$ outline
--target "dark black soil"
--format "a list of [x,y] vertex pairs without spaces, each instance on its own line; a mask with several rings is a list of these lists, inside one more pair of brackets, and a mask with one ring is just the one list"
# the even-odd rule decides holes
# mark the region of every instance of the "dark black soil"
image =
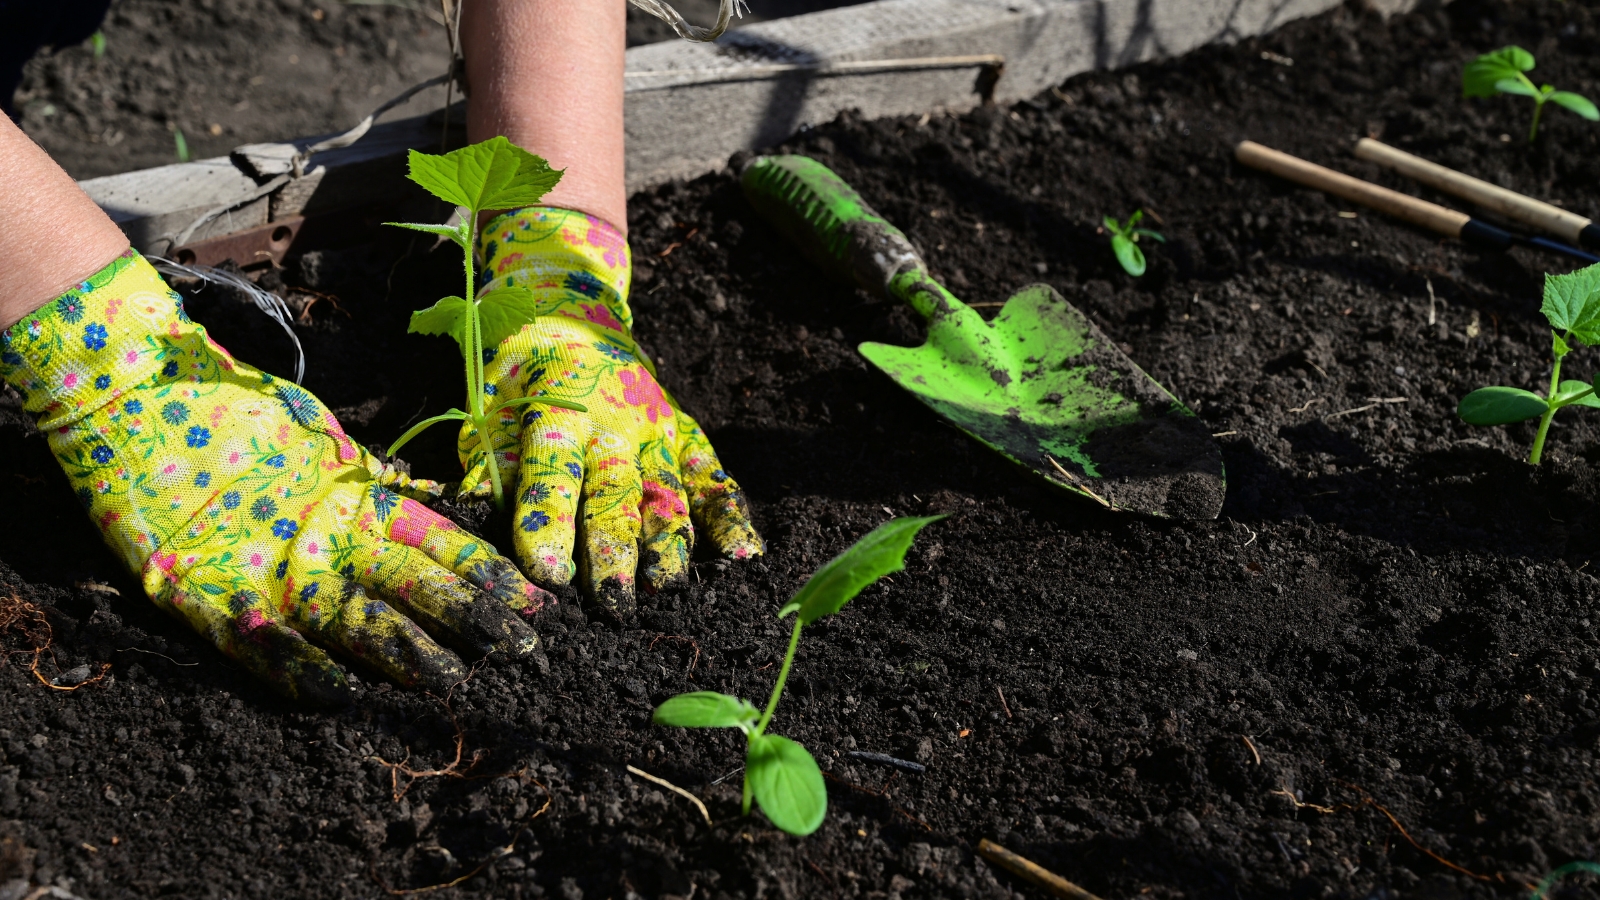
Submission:
[[[438,0],[114,0],[103,27],[105,53],[97,59],[90,43],[39,54],[27,68],[15,100],[25,131],[74,177],[86,178],[179,162],[174,131],[181,131],[193,159],[222,156],[238,145],[345,131],[390,97],[447,69],[448,51]],[[757,0],[739,24],[848,5],[862,0]],[[676,38],[668,25],[630,6],[628,12],[628,46]],[[707,26],[715,20],[719,0],[680,0],[672,5],[691,22]],[[426,91],[388,116],[423,115],[443,104],[443,87]]]
[[[455,729],[439,700],[368,683],[355,710],[315,715],[280,703],[142,598],[99,541],[12,400],[0,440],[6,584],[52,612],[58,652],[45,674],[111,662],[108,679],[70,694],[45,689],[17,653],[0,669],[0,812],[40,883],[59,880],[85,896],[367,897],[457,879],[513,841],[513,851],[456,890],[494,896],[740,898],[1038,896],[972,855],[979,838],[996,839],[1106,897],[1513,897],[1554,864],[1596,856],[1600,596],[1590,563],[1600,549],[1600,418],[1587,409],[1564,412],[1539,471],[1522,463],[1532,429],[1470,430],[1453,419],[1455,400],[1483,383],[1540,387],[1550,344],[1537,311],[1541,274],[1568,264],[1524,251],[1488,257],[1234,166],[1229,149],[1244,136],[1401,187],[1347,153],[1363,133],[1576,209],[1600,210],[1600,128],[1556,110],[1535,147],[1517,140],[1528,111],[1520,100],[1460,100],[1458,70],[1471,55],[1515,41],[1537,54],[1541,81],[1600,96],[1600,3],[1458,1],[1444,10],[1384,21],[1348,9],[1289,26],[1270,38],[1119,73],[1084,76],[1032,101],[957,117],[839,122],[798,135],[786,148],[822,157],[908,232],[955,292],[990,305],[1037,279],[1054,285],[1221,433],[1230,486],[1221,520],[1191,524],[1111,515],[1025,479],[869,369],[853,349],[860,340],[918,341],[918,325],[905,310],[824,282],[750,212],[727,172],[634,198],[639,333],[683,405],[702,420],[751,497],[771,551],[755,563],[700,562],[690,583],[656,596],[623,628],[573,619],[549,632],[551,667],[487,666],[454,694],[466,756],[483,755],[465,778],[423,778],[398,802],[380,758],[439,768],[455,755]],[[370,443],[458,400],[453,346],[402,334],[407,311],[455,289],[456,258],[396,235],[295,263],[281,277],[339,296],[312,308],[308,382]],[[739,814],[735,736],[651,728],[651,704],[702,687],[764,698],[784,642],[774,611],[814,568],[889,515],[951,512],[918,542],[907,568],[807,635],[775,729],[810,746],[832,779],[828,822],[801,841]],[[235,300],[199,295],[192,306],[226,346],[282,371],[285,341]],[[1139,281],[1120,274],[1096,222],[1143,206],[1169,238]],[[436,431],[410,454],[417,471],[446,478],[456,470],[448,435]],[[630,763],[705,797],[714,827],[682,799],[626,773]],[[854,748],[926,763],[926,775],[902,774],[845,757]],[[1567,363],[1575,378],[1592,375],[1592,350]]]

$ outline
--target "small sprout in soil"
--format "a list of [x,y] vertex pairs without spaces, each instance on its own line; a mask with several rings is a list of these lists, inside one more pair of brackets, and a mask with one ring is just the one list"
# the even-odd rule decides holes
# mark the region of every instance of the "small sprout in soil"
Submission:
[[1591,346],[1600,345],[1600,263],[1566,275],[1546,275],[1542,311],[1551,325],[1553,361],[1548,394],[1544,396],[1523,389],[1500,386],[1480,388],[1463,398],[1458,407],[1458,416],[1469,424],[1486,426],[1501,425],[1541,418],[1529,458],[1531,465],[1539,464],[1551,420],[1557,409],[1572,405],[1600,408],[1600,399],[1593,384],[1576,379],[1564,381],[1560,380],[1562,361],[1574,344]]
[[172,129],[175,145],[176,157],[180,163],[188,163],[191,159],[191,154],[184,133],[180,128],[175,127]]
[[1136,227],[1145,213],[1140,208],[1124,223],[1119,223],[1115,218],[1108,216],[1103,217],[1103,225],[1111,235],[1112,248],[1118,261],[1127,273],[1135,277],[1142,276],[1146,270],[1146,261],[1143,253],[1137,245],[1139,238],[1145,236],[1164,243],[1166,238],[1154,231]]
[[1509,46],[1481,56],[1466,65],[1463,72],[1463,91],[1465,97],[1490,97],[1499,94],[1514,94],[1532,98],[1535,106],[1528,139],[1531,143],[1537,136],[1543,107],[1548,102],[1553,102],[1591,121],[1600,120],[1600,112],[1592,101],[1576,93],[1555,90],[1551,85],[1536,86],[1524,73],[1536,67],[1534,57],[1527,51],[1517,46]]
[[409,178],[437,197],[459,208],[459,224],[385,223],[450,238],[464,253],[465,296],[451,296],[411,315],[409,332],[451,336],[460,345],[464,358],[469,410],[452,409],[414,425],[387,450],[391,456],[428,426],[447,421],[471,422],[481,449],[491,462],[488,466],[495,505],[504,507],[504,492],[498,465],[492,463],[491,428],[503,408],[538,403],[586,412],[583,405],[536,395],[485,403],[485,355],[537,315],[536,299],[527,288],[502,286],[477,291],[474,253],[479,213],[535,205],[559,180],[563,172],[551,169],[545,161],[499,136],[441,155],[410,151]]
[[797,741],[765,733],[780,699],[794,659],[803,627],[838,611],[865,588],[887,574],[904,569],[904,557],[919,530],[945,516],[894,519],[878,527],[819,570],[777,614],[780,619],[797,614],[787,652],[764,712],[743,699],[710,691],[686,693],[668,699],[656,709],[651,720],[658,725],[700,728],[740,728],[748,738],[743,794],[743,814],[749,814],[753,797],[776,828],[801,837],[816,831],[825,817],[827,799],[821,771],[813,757]]
[[93,58],[97,60],[103,58],[106,50],[106,41],[103,31],[97,30],[90,36],[89,41],[91,47]]

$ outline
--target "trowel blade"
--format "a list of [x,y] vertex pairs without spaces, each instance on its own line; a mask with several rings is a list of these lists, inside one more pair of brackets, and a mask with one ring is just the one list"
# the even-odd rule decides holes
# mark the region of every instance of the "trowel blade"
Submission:
[[1089,498],[1108,508],[1183,519],[1215,519],[1220,512],[1226,488],[1221,450],[1205,424],[1130,359],[1091,322],[1050,286],[1041,284],[1019,290],[990,322],[965,305],[931,320],[926,344],[912,348],[865,342],[859,351],[887,375],[957,427],[1053,484]]

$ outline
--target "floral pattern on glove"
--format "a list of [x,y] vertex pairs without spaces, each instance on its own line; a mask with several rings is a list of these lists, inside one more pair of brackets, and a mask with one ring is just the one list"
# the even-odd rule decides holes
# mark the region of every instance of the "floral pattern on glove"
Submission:
[[[504,483],[518,486],[513,544],[530,577],[549,585],[566,585],[577,577],[583,590],[617,616],[633,608],[637,578],[651,591],[686,574],[695,533],[692,523],[707,534],[719,552],[738,559],[762,553],[763,544],[751,524],[744,494],[724,472],[703,432],[662,387],[631,334],[632,316],[627,300],[632,263],[625,238],[607,222],[574,211],[533,206],[499,216],[485,226],[479,240],[491,283],[529,288],[539,304],[536,320],[489,352],[485,391],[497,397],[540,395],[586,404],[585,414],[553,407],[503,413],[493,452]],[[470,426],[462,430],[458,446],[467,474],[463,485],[478,493],[488,492],[488,463]]]
[[290,696],[334,702],[346,694],[346,680],[319,645],[340,648],[400,683],[444,687],[465,673],[459,658],[434,638],[465,652],[533,653],[539,641],[526,620],[549,608],[556,599],[531,584],[491,548],[416,501],[438,496],[439,485],[409,478],[369,456],[310,392],[235,360],[184,313],[181,300],[142,257],[131,251],[0,335],[0,376],[18,389],[81,500],[111,548],[140,579],[151,598]]

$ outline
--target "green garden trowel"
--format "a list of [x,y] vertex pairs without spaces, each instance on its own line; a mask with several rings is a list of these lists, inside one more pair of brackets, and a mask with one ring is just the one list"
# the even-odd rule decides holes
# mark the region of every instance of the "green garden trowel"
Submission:
[[873,211],[834,171],[804,156],[755,157],[742,172],[744,192],[758,211],[818,266],[879,296],[903,300],[928,320],[927,343],[910,348],[868,342],[859,346],[862,355],[949,422],[1047,481],[1114,509],[1190,519],[1213,519],[1219,514],[1226,491],[1221,451],[1204,423],[1118,349],[1093,323],[1048,285],[1032,285],[1012,296],[989,323],[933,280],[907,236]]

